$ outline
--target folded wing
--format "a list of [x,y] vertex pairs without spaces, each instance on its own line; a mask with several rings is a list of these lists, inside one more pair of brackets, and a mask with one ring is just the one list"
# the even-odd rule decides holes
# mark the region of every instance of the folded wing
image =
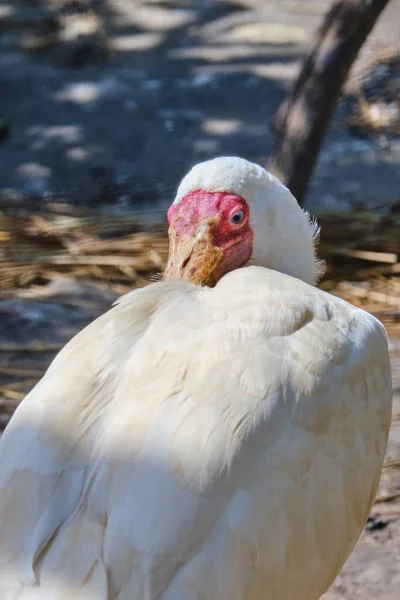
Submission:
[[281,600],[317,598],[339,570],[362,529],[378,483],[390,419],[390,376],[385,335],[378,321],[340,301],[284,275],[253,267],[227,274],[214,289],[198,288],[180,281],[154,284],[124,297],[117,306],[82,332],[60,353],[43,380],[19,407],[0,443],[0,597],[9,600],[51,599],[162,600],[232,599]]

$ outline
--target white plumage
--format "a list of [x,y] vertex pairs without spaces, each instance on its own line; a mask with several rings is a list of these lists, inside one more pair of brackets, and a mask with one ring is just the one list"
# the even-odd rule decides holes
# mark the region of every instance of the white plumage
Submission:
[[[108,312],[77,335],[57,356],[47,373],[17,409],[0,442],[0,600],[317,600],[332,582],[361,533],[376,492],[385,451],[391,416],[391,379],[385,330],[373,316],[296,278],[262,266],[247,266],[224,275],[212,289],[169,278],[127,294]],[[275,229],[285,218],[280,214],[262,234],[289,239],[295,231]],[[225,161],[243,171],[247,162],[239,159],[217,159],[223,172]],[[272,181],[269,196],[282,193],[282,185]],[[255,198],[239,189],[253,211]],[[198,166],[207,174],[216,161]],[[226,191],[236,192],[234,175]],[[255,234],[254,247],[264,243]]]

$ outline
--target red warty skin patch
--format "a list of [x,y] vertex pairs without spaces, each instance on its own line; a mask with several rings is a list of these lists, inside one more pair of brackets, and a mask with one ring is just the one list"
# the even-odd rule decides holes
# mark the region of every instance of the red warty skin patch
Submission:
[[213,244],[222,250],[223,256],[217,268],[218,278],[229,271],[242,266],[248,262],[252,255],[253,233],[249,220],[250,212],[249,206],[244,199],[234,194],[221,192],[209,192],[202,190],[197,190],[188,194],[178,203],[171,206],[168,211],[168,221],[178,237],[185,235],[194,236],[201,222],[212,217],[217,218],[212,230]]

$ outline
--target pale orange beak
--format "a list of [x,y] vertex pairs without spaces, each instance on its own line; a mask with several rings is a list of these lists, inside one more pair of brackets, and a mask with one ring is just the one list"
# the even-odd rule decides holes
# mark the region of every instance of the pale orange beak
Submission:
[[222,250],[213,243],[213,233],[219,223],[219,216],[212,216],[206,218],[201,221],[195,231],[194,235],[185,234],[178,236],[172,224],[169,230],[169,241],[170,241],[168,262],[163,277],[164,280],[172,278],[186,280],[198,285],[204,284],[212,287],[216,283],[215,270],[222,257]]

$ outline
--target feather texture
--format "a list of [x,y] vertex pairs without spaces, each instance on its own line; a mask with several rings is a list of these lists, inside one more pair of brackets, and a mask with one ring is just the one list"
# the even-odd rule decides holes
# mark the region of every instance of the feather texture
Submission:
[[365,312],[289,276],[259,267],[247,267],[224,276],[214,288],[201,288],[182,281],[157,282],[125,295],[112,309],[81,332],[60,352],[43,379],[20,405],[0,441],[0,598],[4,600],[234,600],[317,600],[333,580],[360,535],[376,491],[385,450],[391,416],[391,381],[386,336],[380,323]]

